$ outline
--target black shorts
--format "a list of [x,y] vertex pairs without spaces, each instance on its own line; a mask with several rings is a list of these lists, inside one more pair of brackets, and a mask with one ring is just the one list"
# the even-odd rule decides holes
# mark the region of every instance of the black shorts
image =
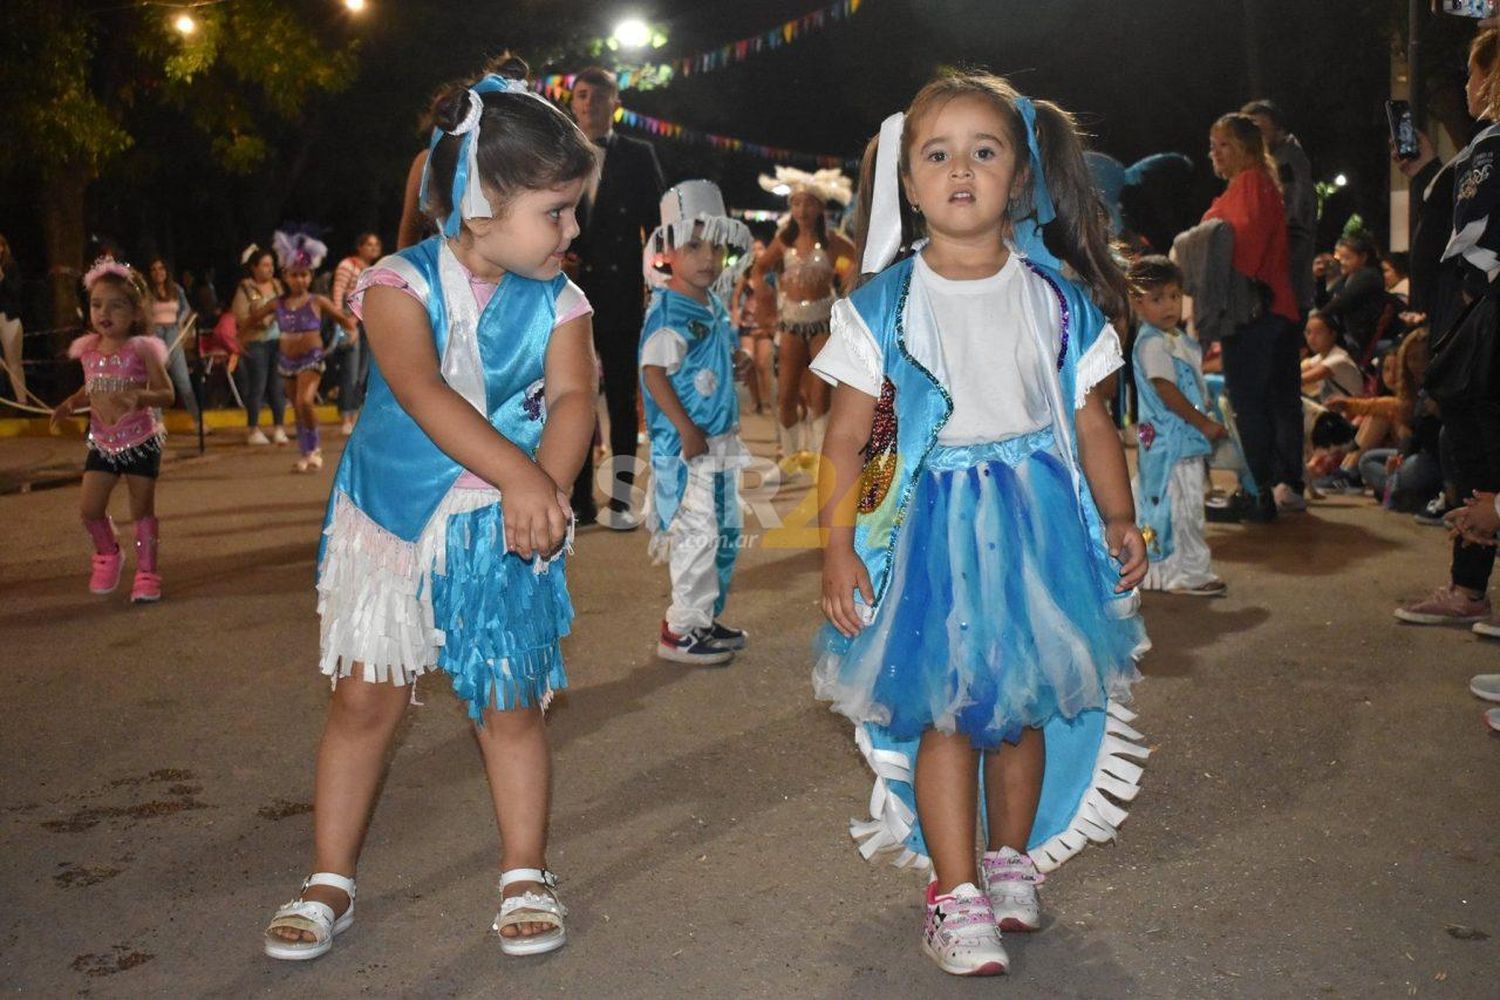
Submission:
[[85,472],[101,472],[114,475],[137,476],[154,479],[159,477],[161,458],[161,446],[157,441],[132,450],[116,458],[107,457],[91,446],[88,451],[85,464]]

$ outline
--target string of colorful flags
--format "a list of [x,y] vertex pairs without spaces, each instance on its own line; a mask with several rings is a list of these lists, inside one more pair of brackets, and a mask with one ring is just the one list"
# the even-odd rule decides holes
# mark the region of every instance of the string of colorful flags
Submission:
[[[859,11],[864,0],[836,0],[834,2],[753,35],[692,55],[660,63],[618,67],[615,71],[620,90],[649,89],[666,85],[674,79],[715,71],[733,63],[743,62],[753,56],[789,45],[809,34],[846,20]],[[533,81],[534,89],[556,99],[566,99],[574,79],[572,74],[550,74]]]
[[616,114],[616,121],[628,127],[644,131],[658,137],[673,139],[693,144],[706,145],[716,150],[748,154],[779,163],[815,163],[819,167],[833,167],[858,171],[859,161],[830,155],[802,152],[754,143],[740,138],[709,133],[689,128],[680,124],[641,114],[622,108]]

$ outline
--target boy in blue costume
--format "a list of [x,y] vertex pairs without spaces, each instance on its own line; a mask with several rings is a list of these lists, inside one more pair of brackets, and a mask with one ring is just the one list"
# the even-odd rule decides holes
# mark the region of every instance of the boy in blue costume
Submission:
[[[693,179],[670,189],[661,201],[662,223],[646,246],[645,276],[655,290],[647,309],[641,339],[640,364],[646,422],[651,438],[652,483],[646,517],[654,560],[669,562],[673,597],[661,626],[657,655],[678,662],[709,665],[726,663],[747,644],[747,633],[718,622],[726,600],[740,537],[739,477],[749,455],[739,437],[739,405],[734,379],[749,366],[721,297],[749,261],[750,232],[743,223],[727,217],[719,189],[710,181]],[[726,251],[740,254],[735,267],[725,268]]]
[[1207,395],[1202,372],[1202,353],[1198,343],[1182,331],[1182,275],[1176,265],[1163,255],[1140,258],[1129,270],[1132,309],[1141,324],[1132,353],[1138,401],[1138,473],[1135,485],[1136,501],[1151,563],[1142,588],[1194,596],[1223,596],[1226,584],[1212,572],[1204,530],[1205,461],[1218,441],[1227,438],[1228,430],[1206,414]]

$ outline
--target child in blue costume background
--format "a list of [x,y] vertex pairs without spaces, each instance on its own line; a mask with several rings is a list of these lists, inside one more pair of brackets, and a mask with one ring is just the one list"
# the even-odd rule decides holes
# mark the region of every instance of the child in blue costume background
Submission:
[[[666,660],[701,665],[723,664],[747,645],[747,633],[719,622],[727,598],[741,531],[739,481],[748,453],[739,437],[739,406],[735,378],[749,372],[750,358],[738,349],[738,337],[718,291],[730,290],[749,261],[750,232],[744,224],[727,216],[719,189],[709,180],[690,180],[671,188],[661,199],[661,225],[647,243],[644,266],[646,281],[656,287],[643,320],[640,365],[646,423],[651,437],[652,486],[646,516],[654,559],[670,563],[672,599],[661,625],[656,654]],[[734,267],[725,269],[726,251],[738,254]]]
[[1223,596],[1227,585],[1212,572],[1210,552],[1205,537],[1205,496],[1207,460],[1216,442],[1227,439],[1228,429],[1207,415],[1207,394],[1202,371],[1202,352],[1197,342],[1181,329],[1183,298],[1181,271],[1165,256],[1150,255],[1133,262],[1128,275],[1132,310],[1140,323],[1132,354],[1138,405],[1138,472],[1134,491],[1151,564],[1141,588],[1195,596]]
[[[822,605],[829,620],[814,677],[816,692],[857,724],[857,741],[877,776],[870,821],[851,827],[866,857],[890,851],[898,864],[932,868],[922,948],[947,973],[984,976],[1007,970],[1000,929],[1035,930],[1041,925],[1036,883],[1090,840],[1110,840],[1126,813],[1105,795],[1131,800],[1141,772],[1126,756],[1146,756],[1120,703],[1139,676],[1134,661],[1147,646],[1135,589],[1147,568],[1123,453],[1107,408],[1108,377],[1122,362],[1118,337],[1090,297],[1122,316],[1126,297],[1071,116],[1050,102],[1031,102],[998,77],[970,73],[937,79],[919,93],[907,114],[888,119],[866,164],[864,273],[879,272],[834,308],[832,338],[813,369],[836,386],[823,457],[835,474],[820,481],[820,524],[826,531]],[[1066,278],[1039,231],[1056,218],[1062,258],[1079,278]],[[986,827],[982,862],[973,836],[981,815]],[[918,251],[887,267],[903,247]]]
[[[564,251],[578,231],[574,210],[596,161],[593,146],[570,119],[511,76],[493,76],[452,92],[439,106],[423,187],[423,204],[441,223],[442,234],[381,261],[363,274],[351,300],[374,352],[365,407],[335,476],[319,559],[322,670],[335,686],[318,756],[314,816],[314,865],[298,897],[278,910],[263,939],[266,954],[291,961],[319,957],[353,920],[357,860],[392,739],[409,700],[407,686],[433,667],[446,670],[474,720],[500,832],[500,911],[493,925],[507,954],[550,952],[565,942],[564,916],[545,860],[551,764],[542,712],[553,691],[566,685],[559,647],[573,616],[559,559],[571,529],[567,493],[591,440],[595,388],[589,303],[560,272]],[[524,78],[525,66],[516,59],[506,72]]]

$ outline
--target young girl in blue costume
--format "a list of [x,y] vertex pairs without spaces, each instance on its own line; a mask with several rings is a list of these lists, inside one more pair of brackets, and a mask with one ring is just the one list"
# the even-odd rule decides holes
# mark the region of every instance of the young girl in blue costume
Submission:
[[[864,855],[892,851],[897,864],[933,868],[922,947],[944,971],[968,976],[1003,973],[1008,965],[999,930],[1040,927],[1035,885],[1089,840],[1108,840],[1126,814],[1102,794],[1133,798],[1140,769],[1121,755],[1145,756],[1119,705],[1138,676],[1134,660],[1147,646],[1135,589],[1147,567],[1119,437],[1104,404],[1108,376],[1123,362],[1117,336],[1101,312],[1124,314],[1125,292],[1071,116],[1053,104],[1025,99],[1000,77],[971,73],[936,79],[882,126],[863,196],[870,199],[862,271],[876,274],[834,309],[832,340],[813,368],[836,386],[823,456],[835,474],[823,481],[821,525],[826,530],[822,606],[830,622],[813,678],[818,695],[856,723],[858,744],[877,775],[871,820],[851,827]],[[984,857],[976,860],[975,828],[984,819]],[[1046,224],[1060,260],[1040,236]]]
[[356,864],[388,749],[417,677],[435,666],[446,670],[474,720],[500,831],[501,908],[494,924],[507,955],[551,951],[565,941],[564,916],[545,857],[551,770],[542,709],[566,680],[558,646],[573,617],[559,558],[570,530],[567,493],[591,439],[595,390],[589,307],[581,292],[560,274],[564,251],[578,231],[574,210],[594,165],[593,147],[568,117],[526,89],[519,60],[445,101],[432,140],[422,203],[441,221],[442,233],[386,259],[363,273],[350,304],[363,321],[374,354],[365,406],[335,476],[320,556],[321,667],[336,685],[317,761],[313,870],[297,899],[279,909],[264,938],[267,954],[282,959],[317,958],[352,921]]

